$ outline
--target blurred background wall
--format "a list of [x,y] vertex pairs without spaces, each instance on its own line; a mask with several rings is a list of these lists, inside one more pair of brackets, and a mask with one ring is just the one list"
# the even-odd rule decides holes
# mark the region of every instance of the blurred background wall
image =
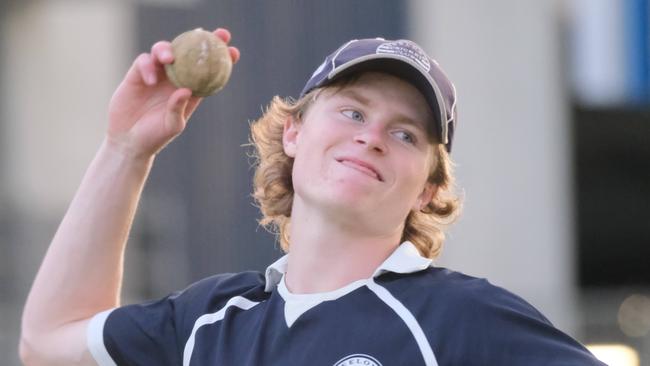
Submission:
[[650,365],[650,162],[649,0],[571,0],[525,1],[415,0],[400,2],[354,1],[298,2],[168,0],[126,1],[33,0],[0,2],[0,364],[18,366],[17,349],[21,308],[44,252],[102,138],[109,98],[133,59],[159,39],[169,39],[186,29],[228,27],[243,55],[226,89],[204,101],[185,132],[159,155],[149,178],[131,237],[126,262],[124,303],[165,295],[211,273],[263,268],[282,254],[273,237],[257,225],[259,215],[250,198],[252,172],[247,154],[248,124],[257,117],[273,95],[295,96],[324,56],[348,39],[365,37],[410,38],[418,42],[438,60],[459,89],[459,130],[453,152],[459,185],[465,196],[464,214],[451,231],[438,264],[485,278],[518,294],[540,309],[554,324],[586,344],[622,344],[636,351],[642,365]]

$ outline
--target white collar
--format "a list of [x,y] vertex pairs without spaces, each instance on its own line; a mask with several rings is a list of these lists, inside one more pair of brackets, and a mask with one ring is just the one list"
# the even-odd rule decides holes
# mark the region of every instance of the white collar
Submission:
[[[421,256],[415,246],[410,241],[405,241],[397,247],[394,251],[375,271],[372,277],[375,278],[387,272],[401,273],[401,274],[417,272],[427,268],[433,263],[431,259]],[[272,292],[281,280],[287,269],[288,258],[287,254],[268,266],[265,272],[266,281],[265,292]]]

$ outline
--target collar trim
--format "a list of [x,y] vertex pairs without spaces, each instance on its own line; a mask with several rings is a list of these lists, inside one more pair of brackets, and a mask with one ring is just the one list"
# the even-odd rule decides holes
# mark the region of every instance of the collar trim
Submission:
[[[388,272],[398,273],[402,274],[418,272],[427,268],[432,265],[432,260],[420,255],[416,247],[410,241],[405,241],[397,247],[393,253],[376,269],[372,276],[374,278]],[[272,292],[280,282],[287,269],[288,257],[288,253],[267,267],[265,274],[266,281],[265,288],[265,292]]]

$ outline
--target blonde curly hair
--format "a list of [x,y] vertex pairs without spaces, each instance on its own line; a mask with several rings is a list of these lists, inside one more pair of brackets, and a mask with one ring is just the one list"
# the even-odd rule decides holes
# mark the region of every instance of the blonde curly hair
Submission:
[[[251,144],[256,148],[253,156],[255,160],[254,191],[253,195],[263,216],[258,222],[279,237],[282,249],[287,253],[290,247],[289,227],[294,193],[292,179],[293,158],[286,155],[283,148],[283,133],[286,120],[291,117],[300,122],[308,109],[323,90],[333,88],[340,90],[358,79],[358,74],[340,79],[326,87],[313,90],[298,100],[286,99],[275,96],[261,117],[251,124]],[[444,145],[436,143],[433,151],[436,156],[435,163],[431,170],[428,181],[437,187],[437,192],[431,201],[420,212],[411,211],[406,218],[401,241],[411,241],[423,256],[433,259],[440,255],[445,236],[444,229],[458,217],[460,209],[460,199],[454,189],[453,164]]]

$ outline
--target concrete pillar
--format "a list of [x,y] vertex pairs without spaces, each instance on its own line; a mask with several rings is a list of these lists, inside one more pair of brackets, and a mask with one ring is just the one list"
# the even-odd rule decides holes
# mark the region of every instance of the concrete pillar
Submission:
[[13,155],[4,157],[4,164],[11,173],[6,179],[13,201],[40,213],[49,212],[66,207],[105,132],[108,102],[114,89],[129,65],[133,44],[124,44],[133,38],[131,6],[129,2],[81,1],[31,1],[14,7],[2,25],[5,82],[1,87],[3,118],[3,146]]
[[570,333],[575,333],[574,305],[576,298],[576,285],[574,264],[574,223],[572,210],[571,141],[567,99],[562,77],[560,10],[554,1],[499,0],[486,2],[467,0],[412,0],[410,13],[413,18],[411,33],[439,61],[457,87],[459,120],[452,156],[457,163],[458,182],[465,195],[464,213],[451,232],[439,264],[477,276],[483,277],[522,296],[543,312],[556,326]]

